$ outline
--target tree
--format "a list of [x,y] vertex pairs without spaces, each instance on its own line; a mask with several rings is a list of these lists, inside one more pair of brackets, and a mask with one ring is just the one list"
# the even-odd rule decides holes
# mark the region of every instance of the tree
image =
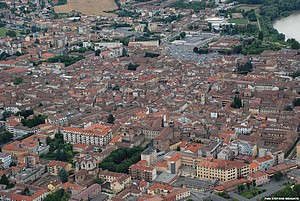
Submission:
[[13,85],[19,85],[19,84],[23,83],[23,82],[22,78],[18,77],[16,77],[13,83],[15,84]]
[[242,183],[241,185],[240,189],[241,187],[241,191],[242,193],[245,189],[245,187]]
[[95,51],[95,56],[99,56],[101,52],[101,50],[99,49]]
[[233,101],[231,105],[231,107],[235,108],[239,108],[242,107],[242,99],[240,97],[236,96],[235,96]]
[[0,144],[3,144],[8,142],[13,138],[13,134],[7,131],[5,131],[1,133],[0,138]]
[[258,35],[258,39],[260,40],[263,40],[264,36],[262,31],[260,31]]
[[17,56],[21,56],[22,54],[22,52],[21,54],[18,50],[15,54]]
[[16,37],[16,35],[17,35],[15,31],[9,30],[6,32],[6,36],[12,37]]
[[246,185],[248,190],[250,190],[250,186],[251,186],[250,182],[247,182]]
[[274,176],[276,181],[280,181],[280,180],[283,175],[281,171],[277,171],[279,172],[276,172]]
[[239,195],[241,192],[241,185],[238,185],[238,189],[237,187],[238,191]]
[[136,70],[139,65],[138,64],[134,64],[130,63],[129,62],[127,70],[128,69],[129,70],[136,71]]
[[284,41],[285,41],[285,35],[281,33],[277,35],[277,40]]
[[293,111],[293,107],[290,105],[286,105],[283,110],[286,111]]
[[3,174],[0,180],[0,184],[1,184],[8,186],[9,185],[9,181],[6,175],[4,174]]
[[256,180],[252,180],[252,185],[255,189],[256,185]]
[[22,190],[20,194],[26,196],[30,196],[30,191],[28,187],[26,187],[23,191]]
[[198,53],[199,49],[198,47],[194,47],[193,50],[195,53]]
[[52,139],[48,136],[46,139],[46,144],[49,145],[50,145],[50,144],[52,141]]
[[113,115],[111,113],[107,118],[107,123],[114,124],[115,119]]
[[101,178],[97,178],[93,180],[93,183],[98,183],[96,184],[102,185],[103,184],[103,180]]
[[67,172],[64,168],[60,170],[59,174],[60,180],[64,183],[68,181],[68,173]]
[[55,192],[51,194],[48,194],[44,200],[45,201],[68,201],[70,199],[70,195],[63,190],[65,189],[60,189]]
[[291,48],[294,49],[300,49],[300,43],[298,41],[294,41],[291,45]]
[[296,106],[300,106],[300,98],[297,98],[293,100],[293,106],[295,107]]
[[180,38],[183,39],[185,38],[186,34],[185,32],[181,32],[180,34]]
[[295,186],[294,184],[293,191],[295,191],[295,192],[299,198],[300,196],[300,184],[296,184]]
[[176,151],[180,151],[181,150],[179,146],[177,146]]

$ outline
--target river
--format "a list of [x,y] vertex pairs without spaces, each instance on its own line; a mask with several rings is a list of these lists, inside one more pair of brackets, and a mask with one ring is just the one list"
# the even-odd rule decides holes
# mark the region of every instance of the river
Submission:
[[300,42],[300,11],[289,16],[276,21],[273,26],[274,26],[274,28],[278,30],[279,33],[282,33],[286,35],[286,39],[293,38]]

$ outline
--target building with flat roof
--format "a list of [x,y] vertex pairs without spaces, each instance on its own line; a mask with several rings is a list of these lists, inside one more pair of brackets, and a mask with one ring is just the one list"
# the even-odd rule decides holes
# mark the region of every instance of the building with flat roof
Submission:
[[62,129],[63,137],[64,137],[64,141],[71,144],[78,144],[97,145],[104,146],[108,144],[112,138],[112,133],[110,128],[111,127],[100,124],[94,124],[86,128],[80,128],[66,127]]
[[71,197],[72,198],[68,201],[87,201],[91,200],[95,198],[101,194],[101,186],[98,184],[94,184],[92,185],[86,189],[75,196]]

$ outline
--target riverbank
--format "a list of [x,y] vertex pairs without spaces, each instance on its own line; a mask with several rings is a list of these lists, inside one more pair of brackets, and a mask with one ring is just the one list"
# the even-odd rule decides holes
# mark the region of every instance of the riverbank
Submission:
[[283,33],[286,37],[285,38],[286,40],[289,39],[293,38],[300,42],[300,32],[299,34],[300,26],[300,13],[299,11],[291,13],[289,16],[287,16],[275,21],[273,24],[273,26],[279,33]]

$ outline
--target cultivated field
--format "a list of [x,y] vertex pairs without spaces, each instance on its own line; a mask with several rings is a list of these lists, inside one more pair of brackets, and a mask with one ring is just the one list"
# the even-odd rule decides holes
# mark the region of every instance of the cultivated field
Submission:
[[234,7],[239,10],[243,10],[248,11],[254,9],[255,10],[259,8],[260,7],[262,6],[260,4],[256,5],[240,4],[242,5],[238,5]]
[[110,13],[106,13],[102,11],[107,11],[117,9],[117,6],[114,0],[68,0],[68,3],[64,5],[55,6],[55,8],[54,8],[56,13],[69,13],[73,11],[73,10],[86,14],[90,14],[108,16],[114,16],[114,14]]

